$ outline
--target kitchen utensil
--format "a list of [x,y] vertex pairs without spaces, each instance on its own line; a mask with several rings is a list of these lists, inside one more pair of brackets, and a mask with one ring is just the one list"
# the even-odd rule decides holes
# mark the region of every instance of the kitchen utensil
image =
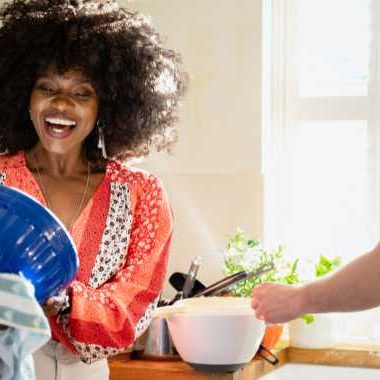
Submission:
[[184,282],[183,287],[180,291],[176,293],[175,297],[170,301],[168,302],[164,302],[169,305],[170,305],[183,298],[187,298],[191,293],[195,282],[197,273],[201,263],[201,258],[197,255],[192,261],[188,274],[185,278]]
[[35,295],[38,301],[42,304],[51,296],[55,295],[72,281],[78,269],[79,263],[74,244],[64,225],[49,211],[28,195],[18,190],[0,185],[0,272],[20,274],[32,282],[35,288]]
[[[173,360],[180,358],[174,346],[165,317],[171,314],[177,313],[183,310],[184,306],[171,305],[173,306],[163,306],[155,309],[154,315],[146,332],[140,337],[139,337],[134,346],[133,356],[137,358],[164,360],[168,359]],[[164,310],[163,314],[160,310]]]
[[197,297],[215,295],[221,292],[232,285],[243,280],[254,278],[262,275],[273,269],[273,265],[272,263],[266,264],[262,266],[256,271],[252,272],[241,271],[223,279],[213,284],[199,292],[192,297]]
[[153,319],[150,324],[146,334],[145,341],[142,345],[143,349],[139,352],[139,356],[157,358],[161,359],[170,358],[177,355],[169,331],[166,319],[157,317]]
[[[186,278],[187,278],[187,274],[179,272],[175,272],[170,276],[169,280],[170,284],[178,291],[182,291]],[[190,297],[206,288],[206,287],[203,283],[196,279],[195,279],[193,287],[189,295],[189,297]]]
[[197,273],[201,264],[201,258],[198,256],[192,260],[191,265],[182,290],[182,296],[183,298],[187,298],[191,292],[193,288]]
[[279,362],[280,361],[278,357],[274,354],[262,344],[260,344],[259,349],[257,353],[258,356],[272,365],[277,365]]
[[[164,307],[168,312],[166,317],[171,335],[177,350],[183,360],[196,369],[208,372],[233,372],[245,366],[253,357],[259,349],[265,330],[265,323],[255,317],[249,298],[227,297],[203,297],[179,300],[175,305]],[[173,308],[177,308],[176,313]]]

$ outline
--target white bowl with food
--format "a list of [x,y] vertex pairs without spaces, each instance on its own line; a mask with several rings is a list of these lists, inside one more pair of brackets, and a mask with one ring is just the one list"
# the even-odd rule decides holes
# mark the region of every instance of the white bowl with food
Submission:
[[257,319],[251,307],[249,298],[225,297],[204,297],[200,298],[191,298],[179,301],[172,306],[158,308],[156,316],[166,316],[170,333],[177,351],[183,360],[196,369],[209,372],[233,372],[249,363],[259,349],[265,330],[265,325],[263,321]]

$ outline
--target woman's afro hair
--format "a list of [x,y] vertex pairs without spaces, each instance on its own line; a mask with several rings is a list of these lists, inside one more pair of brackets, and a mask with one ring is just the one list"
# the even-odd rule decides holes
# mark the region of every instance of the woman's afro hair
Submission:
[[[71,0],[15,0],[0,8],[0,85],[0,152],[13,152],[23,149],[29,149],[37,143],[38,138],[29,116],[30,93],[36,80],[47,67],[54,66],[60,74],[70,69],[79,69],[89,78],[99,97],[99,106],[98,124],[103,127],[108,157],[121,160],[148,155],[150,151],[167,149],[176,139],[175,125],[179,103],[186,89],[187,77],[181,70],[181,62],[178,54],[164,47],[161,38],[153,28],[148,18],[119,7],[115,1]],[[97,163],[102,161],[101,151],[97,149],[98,127],[94,129],[85,141],[85,155],[90,162]]]

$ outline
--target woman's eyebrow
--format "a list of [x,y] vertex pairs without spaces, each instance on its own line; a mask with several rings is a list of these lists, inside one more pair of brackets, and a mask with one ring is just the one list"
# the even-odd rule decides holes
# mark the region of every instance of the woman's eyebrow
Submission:
[[87,84],[92,86],[92,84],[89,79],[83,78],[76,78],[78,79],[73,79],[73,82],[76,84]]
[[[57,75],[45,74],[40,75],[37,80],[43,80],[45,79],[52,80],[60,78],[62,76]],[[87,84],[92,86],[92,84],[90,80],[86,78],[73,78],[73,82],[76,84]]]

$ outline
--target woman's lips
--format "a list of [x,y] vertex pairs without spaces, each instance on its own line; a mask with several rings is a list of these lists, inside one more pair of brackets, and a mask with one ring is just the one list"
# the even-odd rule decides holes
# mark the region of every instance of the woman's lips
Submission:
[[63,125],[49,123],[49,122],[45,121],[44,123],[44,127],[46,132],[49,137],[55,138],[62,139],[66,138],[71,135],[75,126]]

